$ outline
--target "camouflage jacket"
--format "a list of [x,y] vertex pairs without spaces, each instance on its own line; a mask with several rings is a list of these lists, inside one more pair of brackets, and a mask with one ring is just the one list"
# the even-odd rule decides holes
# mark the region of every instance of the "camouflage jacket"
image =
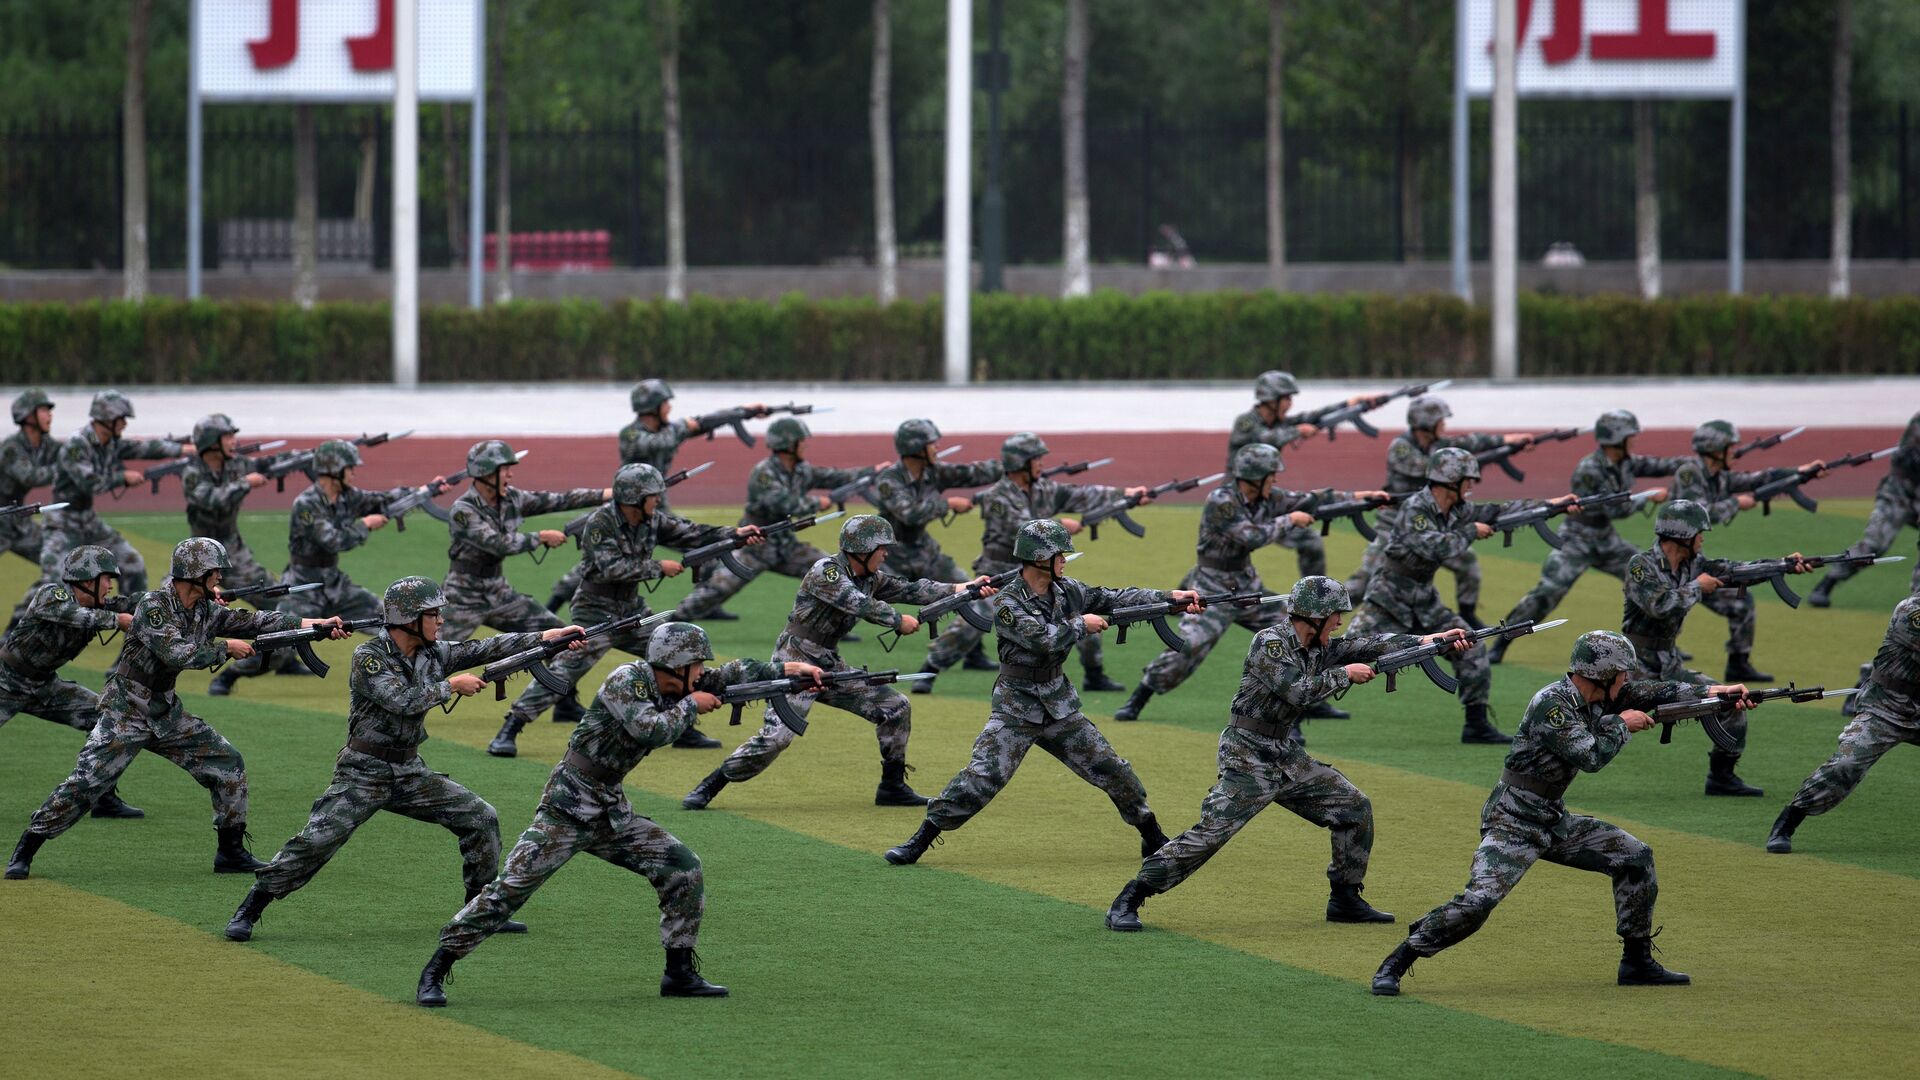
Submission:
[[1882,499],[1896,499],[1909,506],[1920,506],[1920,445],[1911,445],[1911,435],[1890,458],[1889,472],[1882,480],[1876,490],[1876,497]]
[[1713,523],[1722,524],[1732,521],[1739,512],[1737,495],[1792,473],[1793,469],[1779,468],[1756,471],[1711,470],[1701,457],[1688,458],[1673,475],[1672,498],[1693,500],[1706,508]]
[[402,486],[383,492],[346,487],[337,499],[329,500],[316,482],[298,495],[291,508],[288,546],[290,559],[294,561],[337,555],[361,546],[371,533],[360,519],[370,515],[384,513],[388,503],[411,489]]
[[952,594],[954,585],[925,579],[909,580],[882,570],[856,578],[844,553],[818,559],[803,578],[788,619],[789,626],[799,626],[811,638],[805,638],[783,631],[776,645],[776,655],[786,655],[780,650],[793,649],[813,660],[837,655],[837,648],[820,642],[838,642],[862,620],[894,630],[900,626],[900,615],[891,605],[890,600],[923,605]]
[[1247,502],[1240,494],[1237,483],[1229,480],[1208,495],[1198,529],[1196,553],[1200,560],[1230,563],[1247,560],[1254,550],[1276,542],[1292,527],[1285,517],[1295,511],[1310,511],[1323,503],[1351,499],[1353,493],[1322,489],[1308,493],[1275,488],[1267,499],[1254,503]]
[[1234,456],[1244,446],[1262,442],[1283,451],[1289,445],[1303,438],[1295,421],[1290,417],[1282,417],[1277,424],[1269,426],[1261,418],[1256,407],[1237,416],[1230,430],[1226,469],[1231,477]]
[[53,501],[69,502],[69,511],[91,510],[95,496],[124,487],[125,461],[131,459],[151,460],[178,457],[183,451],[180,443],[161,439],[129,440],[113,438],[102,444],[95,437],[90,425],[73,434],[60,449],[57,473],[53,482]]
[[258,472],[286,455],[271,455],[257,458],[241,455],[225,458],[221,469],[216,473],[202,454],[191,458],[182,478],[190,535],[214,538],[223,542],[238,539],[237,517],[242,503],[252,489],[246,479],[248,474]]
[[539,644],[540,632],[504,634],[459,643],[435,642],[424,646],[408,659],[384,630],[355,649],[351,663],[349,737],[389,748],[411,749],[426,741],[425,721],[428,711],[454,698],[447,681],[448,674],[493,662]]
[[[699,715],[689,698],[666,699],[658,689],[650,665],[636,661],[620,666],[607,678],[569,740],[569,752],[581,755],[598,767],[626,775],[653,750],[672,744]],[[585,823],[630,809],[621,783],[606,784],[586,776],[564,760],[551,773],[541,805]],[[780,678],[780,666],[744,657],[706,670],[694,688],[717,694],[727,685]]]
[[1438,436],[1427,448],[1422,449],[1409,433],[1403,433],[1392,440],[1387,455],[1387,468],[1383,488],[1391,494],[1403,494],[1417,491],[1427,486],[1428,459],[1434,451],[1444,448],[1459,448],[1475,454],[1504,445],[1504,436],[1490,433],[1468,433]]
[[1323,646],[1302,647],[1290,621],[1260,631],[1255,636],[1244,665],[1240,683],[1229,710],[1235,715],[1290,727],[1296,725],[1301,715],[1323,700],[1343,695],[1352,683],[1344,668],[1347,664],[1370,662],[1384,653],[1418,644],[1419,636],[1395,634],[1342,636]]
[[[1570,481],[1570,492],[1583,496],[1607,495],[1631,490],[1634,478],[1652,476],[1672,476],[1688,463],[1690,457],[1653,457],[1641,455],[1629,455],[1616,464],[1607,459],[1604,448],[1597,448],[1577,464]],[[1611,531],[1613,521],[1632,515],[1637,508],[1630,502],[1608,506],[1598,510],[1569,515],[1569,526]]]
[[180,603],[169,576],[156,588],[139,597],[120,655],[108,679],[110,683],[120,678],[120,669],[128,668],[142,678],[169,678],[184,670],[210,668],[227,659],[226,638],[251,639],[267,633],[299,627],[300,616],[278,611],[251,611],[223,606],[204,599],[189,607]]
[[1014,568],[1012,549],[1020,527],[1028,521],[1055,518],[1064,513],[1086,513],[1124,499],[1123,490],[1112,486],[1064,484],[1038,477],[1024,490],[1011,478],[1003,477],[979,495],[976,504],[983,525],[982,554],[974,563],[974,572],[991,574]]
[[[809,493],[817,490],[835,488],[874,473],[871,467],[855,469],[822,467],[802,460],[789,470],[775,454],[756,464],[750,472],[745,507],[740,524],[771,525],[797,515],[809,514],[818,510],[818,500]],[[770,544],[789,545],[797,542],[790,533],[768,539]]]
[[1441,565],[1466,553],[1476,538],[1475,523],[1491,523],[1511,505],[1503,503],[1463,500],[1444,513],[1437,508],[1432,489],[1427,488],[1407,499],[1384,535],[1383,570],[1421,585],[1429,585]]
[[978,488],[1001,479],[1002,467],[998,461],[980,461],[967,464],[949,464],[937,461],[926,468],[917,481],[903,462],[896,461],[875,475],[872,500],[879,513],[894,529],[898,543],[903,546],[919,545],[926,540],[927,527],[948,513],[945,490],[957,487]]
[[109,598],[101,607],[82,607],[65,581],[35,586],[27,598],[22,616],[8,628],[0,645],[0,680],[25,684],[21,688],[43,685],[54,677],[60,668],[78,657],[96,634],[113,632],[118,626],[118,614],[133,612],[135,598],[117,595]]
[[1701,601],[1703,594],[1696,578],[1703,573],[1718,575],[1725,572],[1731,564],[1726,561],[1695,556],[1686,560],[1676,569],[1670,569],[1665,555],[1657,543],[1653,547],[1635,554],[1629,561],[1623,583],[1624,603],[1622,632],[1631,638],[1645,638],[1664,643],[1676,640],[1689,610]]
[[667,421],[658,431],[650,431],[637,419],[621,430],[618,436],[620,454],[623,464],[650,464],[664,475],[669,474],[678,446],[689,437],[686,420]]
[[448,526],[451,540],[447,556],[456,563],[495,564],[507,556],[531,551],[542,546],[536,534],[520,531],[524,518],[557,511],[600,506],[605,494],[605,488],[578,488],[563,492],[528,491],[509,486],[497,505],[470,487],[452,506]]
[[994,717],[1039,725],[1079,714],[1081,703],[1073,684],[1061,673],[1039,682],[1017,677],[1005,669],[1007,664],[1057,671],[1087,633],[1080,614],[1109,614],[1114,608],[1165,601],[1167,592],[1138,588],[1115,589],[1092,586],[1067,577],[1056,578],[1048,592],[1037,596],[1023,577],[1018,577],[994,597],[998,655],[1003,668],[992,692],[991,709]]
[[[1630,735],[1619,713],[1630,709],[1647,711],[1661,704],[1694,699],[1698,689],[1690,683],[1649,680],[1630,680],[1612,702],[1587,704],[1567,676],[1539,690],[1531,700],[1505,760],[1504,769],[1563,791],[1580,772],[1597,772],[1610,762],[1626,744]],[[1501,815],[1552,828],[1564,815],[1564,798],[1552,798],[1540,793],[1500,783],[1494,787],[1483,809],[1483,825]]]
[[585,580],[632,588],[642,582],[663,577],[659,561],[653,555],[657,543],[684,550],[725,539],[733,534],[731,527],[700,525],[661,510],[633,525],[629,525],[617,504],[606,503],[593,510],[579,535],[580,567]]
[[1887,633],[1875,657],[1868,677],[1857,702],[1857,711],[1903,722],[1910,726],[1920,726],[1920,594],[1901,601],[1894,610]]
[[57,476],[61,445],[51,438],[43,436],[38,446],[30,445],[24,432],[18,431],[0,442],[0,506],[22,503],[31,489],[53,484]]

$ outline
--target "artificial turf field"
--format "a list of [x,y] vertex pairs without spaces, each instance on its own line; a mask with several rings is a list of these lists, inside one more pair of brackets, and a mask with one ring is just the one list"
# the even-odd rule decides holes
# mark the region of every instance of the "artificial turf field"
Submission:
[[[912,868],[888,867],[878,853],[914,830],[919,812],[871,806],[878,760],[867,724],[829,708],[772,770],[690,814],[677,801],[726,751],[658,751],[630,776],[630,797],[702,855],[708,887],[701,953],[708,974],[734,991],[726,1001],[661,1000],[655,896],[643,880],[589,858],[576,859],[522,910],[532,934],[497,937],[456,968],[443,1013],[412,1005],[414,979],[460,900],[457,850],[441,829],[380,815],[302,892],[273,906],[247,946],[219,936],[249,881],[209,872],[213,843],[205,792],[164,760],[143,755],[120,785],[147,820],[84,822],[40,852],[30,882],[0,882],[0,995],[6,1075],[338,1075],[949,1076],[1482,1075],[1909,1074],[1920,1040],[1909,980],[1920,956],[1911,925],[1920,904],[1920,754],[1896,749],[1839,810],[1803,825],[1790,858],[1763,852],[1768,823],[1845,723],[1828,705],[1762,707],[1740,772],[1769,791],[1763,800],[1704,799],[1705,736],[1683,725],[1669,746],[1643,734],[1606,771],[1575,783],[1571,805],[1621,824],[1655,849],[1664,960],[1695,977],[1684,990],[1616,988],[1610,893],[1603,878],[1542,864],[1471,941],[1415,968],[1402,999],[1373,999],[1364,983],[1410,921],[1460,888],[1501,750],[1458,745],[1459,708],[1416,674],[1389,698],[1379,681],[1345,697],[1354,720],[1310,725],[1309,750],[1343,769],[1374,801],[1378,830],[1366,897],[1401,918],[1393,927],[1324,923],[1326,836],[1279,809],[1261,816],[1189,883],[1145,906],[1146,934],[1107,933],[1101,912],[1138,866],[1137,840],[1102,795],[1038,752],[990,808]],[[199,673],[182,678],[183,698],[247,756],[255,853],[264,858],[300,828],[344,738],[345,677],[263,677],[212,700]],[[1137,770],[1170,834],[1194,821],[1249,635],[1236,628],[1195,677],[1133,724],[1101,726]],[[1853,579],[1824,612],[1760,596],[1758,665],[1803,684],[1850,685],[1907,588],[1909,566],[1885,566]],[[567,730],[544,721],[524,733],[514,761],[483,754],[505,711],[485,692],[430,720],[426,757],[496,805],[506,846],[526,826]],[[1511,730],[1531,692],[1555,676],[1577,631],[1619,625],[1618,582],[1590,574],[1560,609],[1570,626],[1517,644],[1494,676],[1496,720]],[[961,766],[984,719],[991,675],[951,672],[915,703],[914,784],[931,795]],[[1084,542],[1075,575],[1100,584],[1171,585],[1190,563],[1196,507],[1143,510],[1149,537]],[[0,729],[0,834],[8,845],[78,752],[78,733],[23,716]],[[1868,504],[1827,500],[1816,517],[1793,510],[1715,530],[1707,551],[1737,558],[1839,551],[1859,537]],[[423,518],[405,534],[385,529],[341,565],[376,592],[402,573],[442,573],[446,538]],[[793,582],[771,575],[729,604],[744,620],[709,626],[720,656],[764,656],[792,598]],[[1486,617],[1498,616],[1532,584],[1546,547],[1528,534],[1509,549],[1483,542]],[[179,515],[115,517],[161,579]],[[1725,624],[1705,610],[1689,621],[1685,644],[1717,676]],[[916,669],[924,636],[885,656],[870,633],[846,650],[855,663]],[[242,519],[262,563],[283,565],[283,514]],[[1106,651],[1113,676],[1129,683],[1159,644],[1146,632]],[[514,582],[541,599],[567,561],[510,561]],[[1263,551],[1255,559],[1276,592],[1295,578],[1291,552]],[[1362,545],[1344,526],[1329,539],[1334,573],[1350,570]],[[962,518],[944,539],[964,563],[977,547],[977,522]],[[0,559],[0,595],[16,596],[32,578],[25,562]],[[68,674],[97,687],[113,651],[94,648]],[[702,722],[731,748],[751,733],[720,712]],[[1098,721],[1122,696],[1102,693],[1085,702]],[[661,588],[656,608],[685,593],[684,578]]]

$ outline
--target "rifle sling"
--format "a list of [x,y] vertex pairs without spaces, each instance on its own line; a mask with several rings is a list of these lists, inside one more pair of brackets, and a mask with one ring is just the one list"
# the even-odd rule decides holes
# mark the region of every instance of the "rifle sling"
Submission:
[[1562,800],[1571,782],[1571,778],[1564,782],[1552,782],[1540,777],[1503,768],[1500,780],[1502,785],[1527,791],[1555,801]]
[[564,754],[563,763],[593,782],[607,786],[619,786],[625,779],[625,772],[603,766],[575,750],[570,748]]

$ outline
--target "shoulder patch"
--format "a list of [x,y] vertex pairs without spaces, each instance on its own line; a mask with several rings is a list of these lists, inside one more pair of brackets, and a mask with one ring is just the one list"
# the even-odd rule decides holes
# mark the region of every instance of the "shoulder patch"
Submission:
[[364,670],[370,674],[375,674],[379,672],[382,666],[378,658],[373,655],[369,654],[362,657],[362,666]]
[[72,599],[71,594],[63,586],[55,585],[51,594],[54,600],[61,602],[66,602]]
[[1412,525],[1414,529],[1420,531],[1431,531],[1434,527],[1430,519],[1423,513],[1417,513],[1414,517]]
[[1909,624],[1915,631],[1920,631],[1920,607],[1918,607],[1909,615]]
[[1630,573],[1632,578],[1637,582],[1644,582],[1647,577],[1647,569],[1644,563],[1636,562],[1630,566]]
[[841,577],[838,565],[829,563],[823,570],[823,576],[827,582],[837,582]]
[[158,605],[148,607],[146,618],[149,625],[156,629],[164,626],[166,621],[165,614]]
[[453,521],[457,524],[463,527],[467,526],[470,521],[470,514],[465,509],[455,511],[453,515]]
[[1278,660],[1284,655],[1284,644],[1276,639],[1265,643],[1265,652],[1268,658]]
[[305,525],[313,525],[315,518],[314,511],[310,510],[303,510],[299,515],[301,523]]
[[589,531],[589,541],[594,544],[603,543],[606,539],[607,534],[603,528],[596,526]]
[[1544,718],[1546,723],[1552,727],[1564,727],[1569,720],[1564,709],[1558,705],[1549,706]]
[[1010,626],[1014,625],[1014,618],[1011,608],[1002,606],[999,610],[997,616],[997,621],[1003,624]]

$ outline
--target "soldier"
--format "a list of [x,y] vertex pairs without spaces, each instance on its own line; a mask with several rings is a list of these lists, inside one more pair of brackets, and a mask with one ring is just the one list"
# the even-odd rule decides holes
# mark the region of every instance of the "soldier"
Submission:
[[273,577],[258,562],[238,532],[238,514],[247,494],[268,482],[262,470],[290,455],[286,453],[255,458],[235,453],[238,428],[227,415],[214,413],[199,419],[191,430],[195,453],[182,477],[190,534],[219,540],[226,548],[234,570],[223,578],[229,589],[271,584]]
[[[1277,542],[1289,530],[1313,522],[1310,510],[1321,503],[1384,495],[1380,492],[1293,491],[1277,487],[1277,477],[1285,468],[1278,450],[1264,444],[1251,444],[1236,451],[1230,480],[1209,495],[1199,525],[1196,565],[1183,582],[1201,593],[1232,593],[1264,590],[1264,586],[1251,561],[1252,551]],[[1169,693],[1190,677],[1229,628],[1236,623],[1256,633],[1286,621],[1283,610],[1270,606],[1239,608],[1221,606],[1182,618],[1179,634],[1187,643],[1185,650],[1164,649],[1144,670],[1139,684],[1115,715],[1116,721],[1136,721],[1152,695]],[[1336,719],[1349,715],[1322,699],[1305,712],[1305,717]]]
[[[772,660],[804,662],[830,673],[849,669],[837,648],[848,631],[861,619],[909,637],[919,628],[917,617],[897,612],[888,601],[927,604],[966,589],[966,585],[927,580],[907,580],[882,569],[896,537],[884,518],[859,514],[846,522],[840,533],[840,555],[820,558],[805,575],[785,628],[777,640]],[[875,792],[876,806],[923,806],[929,802],[906,783],[911,714],[910,700],[888,685],[791,697],[793,705],[804,717],[815,701],[850,712],[874,724],[881,757],[881,780]],[[684,809],[703,810],[728,783],[747,781],[765,771],[796,737],[768,708],[761,731],[739,747],[681,801]],[[983,574],[972,583],[986,585]],[[983,587],[982,595],[991,595],[995,590]]]
[[[1394,438],[1388,450],[1384,490],[1395,497],[1410,494],[1426,487],[1429,455],[1437,449],[1455,447],[1475,454],[1507,445],[1530,447],[1533,437],[1524,433],[1499,434],[1485,433],[1450,434],[1445,427],[1452,410],[1442,398],[1424,394],[1408,403],[1406,432]],[[1481,587],[1481,573],[1478,559],[1470,548],[1461,556],[1443,565],[1455,575],[1456,610],[1472,629],[1483,628],[1476,611]],[[1356,603],[1363,599],[1368,582],[1378,566],[1385,541],[1378,537],[1366,547],[1360,567],[1347,579],[1346,587]],[[1400,512],[1395,505],[1383,506],[1376,515],[1383,536]]]
[[[590,625],[638,614],[644,617],[653,614],[638,588],[683,573],[681,562],[654,556],[657,542],[686,549],[738,535],[751,544],[762,543],[757,527],[702,526],[660,509],[666,489],[661,473],[650,464],[627,464],[615,473],[612,502],[593,510],[579,534],[583,579],[571,612],[576,621]],[[596,637],[554,660],[549,669],[573,687],[614,647],[643,658],[650,629]],[[564,700],[536,680],[530,682],[511,708],[501,729],[486,750],[495,757],[515,757],[517,734],[540,713]],[[674,745],[697,748],[718,745],[690,724]],[[555,707],[555,720],[562,719],[561,709]]]
[[1845,799],[1881,757],[1901,742],[1920,746],[1920,592],[1896,605],[1887,631],[1855,703],[1854,717],[1840,735],[1836,752],[1807,778],[1774,822],[1766,844],[1768,852],[1783,854],[1792,852],[1792,835],[1807,816],[1824,814]]
[[1392,922],[1393,915],[1376,910],[1360,896],[1372,846],[1374,822],[1370,801],[1337,769],[1307,756],[1298,740],[1300,715],[1310,703],[1343,694],[1349,687],[1375,678],[1370,662],[1389,651],[1447,637],[1464,638],[1463,630],[1420,637],[1402,635],[1333,637],[1351,603],[1347,590],[1328,577],[1307,577],[1296,583],[1289,597],[1287,622],[1261,630],[1254,638],[1219,746],[1219,779],[1203,801],[1200,822],[1147,857],[1137,877],[1125,886],[1105,916],[1109,930],[1140,931],[1139,909],[1148,897],[1169,891],[1196,872],[1266,806],[1274,802],[1331,833],[1332,859],[1327,871],[1332,886],[1325,918],[1340,923]]
[[348,635],[339,618],[301,619],[284,612],[242,612],[215,602],[222,574],[230,566],[223,546],[217,541],[191,537],[174,547],[169,578],[137,601],[119,658],[108,672],[96,723],[71,775],[58,786],[34,815],[15,849],[4,876],[15,879],[28,877],[33,856],[44,843],[69,829],[110,788],[142,749],[161,755],[187,771],[211,793],[219,847],[212,867],[216,873],[251,873],[265,866],[246,849],[247,783],[241,754],[203,719],[185,712],[174,686],[180,672],[252,655],[249,639],[268,632],[319,625],[331,626],[330,638]]
[[147,591],[145,562],[132,545],[94,513],[95,496],[143,483],[144,473],[124,467],[127,459],[166,459],[182,454],[181,444],[163,439],[122,440],[129,419],[135,414],[131,402],[115,389],[96,393],[90,405],[88,427],[76,432],[61,448],[52,492],[53,501],[67,503],[66,508],[46,513],[48,530],[39,556],[43,582],[55,581],[66,550],[91,543],[113,551],[122,574],[122,591],[130,595]]
[[[98,720],[99,696],[90,689],[59,677],[59,669],[79,656],[97,633],[125,632],[131,625],[134,597],[111,595],[120,572],[112,552],[100,546],[85,545],[70,550],[63,560],[59,582],[32,588],[22,606],[22,614],[0,641],[0,726],[17,713],[26,713],[90,734]],[[91,816],[101,818],[141,818],[145,812],[124,802],[111,786],[92,807]]]
[[[1543,565],[1539,581],[1509,613],[1504,621],[1546,619],[1586,569],[1594,568],[1620,579],[1637,549],[1615,532],[1613,521],[1635,512],[1632,503],[1620,503],[1594,510],[1571,512],[1561,531],[1564,546],[1551,552]],[[1600,415],[1595,425],[1596,450],[1578,463],[1570,481],[1571,492],[1580,496],[1599,496],[1629,491],[1636,477],[1671,476],[1689,461],[1683,457],[1650,457],[1631,453],[1631,440],[1641,429],[1633,413],[1616,409]],[[1496,640],[1487,652],[1487,663],[1501,663],[1509,643],[1505,638]],[[1654,503],[1666,502],[1671,492],[1660,488],[1650,496]]]
[[[1578,772],[1596,772],[1612,761],[1633,734],[1654,726],[1648,711],[1661,704],[1693,698],[1693,683],[1638,680],[1634,648],[1623,636],[1607,631],[1589,631],[1574,644],[1567,676],[1533,695],[1498,781],[1481,813],[1481,837],[1464,891],[1412,924],[1408,937],[1387,957],[1372,979],[1374,995],[1398,995],[1400,982],[1417,959],[1432,956],[1476,932],[1531,865],[1538,859],[1611,876],[1623,953],[1617,975],[1618,985],[1685,985],[1691,981],[1685,974],[1666,970],[1652,957],[1653,909],[1658,889],[1650,847],[1612,824],[1568,812],[1562,799]],[[1752,708],[1752,699],[1743,699],[1740,708]]]
[[[444,599],[437,583],[418,576],[399,579],[387,588],[382,603],[386,632],[357,647],[351,661],[349,739],[336,759],[331,783],[314,803],[307,823],[256,876],[256,880],[225,929],[227,939],[247,942],[267,906],[305,886],[372,815],[382,811],[436,824],[457,835],[462,858],[466,900],[470,901],[498,872],[501,846],[496,811],[483,798],[423,763],[418,747],[428,738],[424,724],[429,710],[478,692],[485,685],[480,677],[460,670],[486,664],[551,639],[579,631],[579,627],[557,628],[538,633],[500,634],[484,640],[451,644],[438,641]],[[513,921],[500,929],[525,933],[525,925]]]
[[[43,391],[30,388],[12,401],[11,416],[19,431],[0,442],[0,507],[24,504],[31,489],[52,484],[58,472],[59,445],[49,438],[54,405]],[[39,566],[44,538],[41,527],[33,515],[0,516],[0,551],[11,551]]]
[[[1711,528],[1707,508],[1684,498],[1662,507],[1655,520],[1655,546],[1636,554],[1628,563],[1624,584],[1623,634],[1634,646],[1644,678],[1684,682],[1703,687],[1712,682],[1705,675],[1687,670],[1677,640],[1687,612],[1722,588],[1727,588],[1716,574],[1726,574],[1735,564],[1700,557],[1705,532]],[[1734,771],[1742,752],[1724,752],[1716,746],[1709,751],[1710,767],[1704,790],[1710,796],[1761,796],[1764,790],[1745,783]],[[1733,628],[1734,636],[1750,641],[1753,635],[1752,608],[1748,607],[1745,622]],[[1736,717],[1726,726],[1743,748],[1746,735],[1745,718]],[[1794,563],[1792,573],[1810,572],[1797,552],[1787,557]]]
[[[1264,444],[1282,452],[1292,444],[1318,434],[1317,426],[1288,417],[1288,412],[1300,388],[1291,373],[1272,370],[1260,374],[1255,383],[1255,408],[1237,417],[1230,431],[1226,470],[1231,474],[1240,451],[1246,446]],[[1274,545],[1296,550],[1300,576],[1323,575],[1326,571],[1324,542],[1315,529],[1304,526],[1288,527]]]
[[661,940],[667,955],[661,996],[699,997],[726,996],[727,988],[706,982],[699,974],[693,953],[704,905],[702,872],[697,855],[656,823],[633,812],[622,785],[625,778],[653,749],[672,744],[697,715],[720,707],[718,693],[731,684],[790,676],[820,678],[819,669],[804,663],[771,664],[742,657],[712,670],[704,666],[714,655],[704,630],[684,622],[660,626],[648,642],[646,662],[621,665],[606,680],[571,737],[566,755],[552,772],[533,821],[506,859],[502,873],[441,930],[440,946],[422,971],[415,1000],[423,1006],[445,1006],[445,980],[452,965],[498,931],[544,882],[582,851],[646,877],[659,894]]
[[[1890,461],[1888,474],[1877,487],[1874,504],[1862,539],[1848,550],[1854,554],[1885,555],[1904,526],[1920,527],[1920,411],[1910,419]],[[1850,565],[1832,565],[1807,598],[1816,607],[1830,606],[1833,587],[1858,573],[1861,567]],[[1913,593],[1920,594],[1920,559],[1917,559],[1911,582]]]
[[[1073,535],[1082,528],[1078,519],[1059,517],[1064,513],[1083,513],[1101,508],[1128,496],[1140,496],[1142,505],[1151,501],[1145,487],[1118,488],[1109,486],[1064,484],[1042,477],[1041,459],[1050,449],[1037,434],[1022,431],[1005,440],[1001,452],[1002,478],[980,495],[977,501],[983,524],[982,553],[972,566],[976,574],[991,576],[1017,567],[1011,551],[1018,529],[1029,520],[1055,518]],[[921,671],[935,673],[949,668],[979,647],[983,633],[961,619],[956,619],[947,635],[943,636],[929,655]],[[1120,691],[1126,688],[1105,675],[1100,637],[1088,636],[1078,647],[1084,674],[1081,691]],[[991,604],[983,599],[977,609],[984,619],[991,620]],[[916,692],[931,689],[930,679],[913,687]]]
[[996,597],[996,636],[1002,664],[993,692],[990,718],[974,745],[969,763],[929,806],[926,820],[908,841],[884,853],[889,864],[914,864],[941,834],[961,827],[995,798],[1036,743],[1080,777],[1107,793],[1126,822],[1140,833],[1143,858],[1167,842],[1135,773],[1081,711],[1079,699],[1061,666],[1081,638],[1104,631],[1110,623],[1101,616],[1119,607],[1170,601],[1198,610],[1197,593],[1191,590],[1111,589],[1087,585],[1065,576],[1065,554],[1074,550],[1069,534],[1058,521],[1042,520],[1023,524],[1012,551],[1023,572]]

